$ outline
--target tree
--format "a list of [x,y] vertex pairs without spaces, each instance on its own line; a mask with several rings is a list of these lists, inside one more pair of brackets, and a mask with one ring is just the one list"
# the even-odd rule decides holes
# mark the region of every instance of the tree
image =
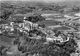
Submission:
[[39,24],[40,27],[45,28],[46,27],[45,24]]
[[7,10],[3,10],[5,11],[1,12],[0,18],[4,19],[8,19],[9,17],[12,13],[12,11]]
[[2,51],[6,48],[5,46],[1,45],[0,46],[0,54],[1,56],[4,55]]
[[13,7],[14,9],[13,5],[12,5],[8,3],[1,3],[1,10],[0,8],[1,12],[0,18],[4,19],[8,19],[11,14],[13,14],[14,10]]
[[72,8],[73,13],[74,12],[79,12],[80,10],[80,8],[75,6]]
[[45,20],[45,18],[40,15],[35,15],[28,17],[27,20],[33,22],[34,23]]

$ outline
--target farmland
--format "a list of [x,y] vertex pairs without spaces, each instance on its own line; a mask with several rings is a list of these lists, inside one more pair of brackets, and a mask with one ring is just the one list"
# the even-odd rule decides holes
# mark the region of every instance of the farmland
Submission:
[[17,1],[11,2],[13,1],[2,1],[0,6],[0,56],[79,56],[80,54],[80,6],[78,1],[78,4],[76,0],[73,5],[72,1],[68,3],[69,2],[61,2],[53,3],[37,2],[32,2],[22,1],[24,2],[19,1],[15,2]]

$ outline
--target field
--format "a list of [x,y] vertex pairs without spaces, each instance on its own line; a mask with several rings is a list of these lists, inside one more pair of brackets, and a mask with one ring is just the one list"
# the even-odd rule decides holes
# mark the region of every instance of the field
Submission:
[[14,1],[13,2],[11,1],[2,1],[0,6],[0,56],[6,56],[4,55],[9,56],[79,56],[80,54],[80,5],[79,1],[76,1],[72,3],[72,1],[68,2],[70,1],[60,2],[50,3],[40,2],[36,2],[16,1],[18,2]]

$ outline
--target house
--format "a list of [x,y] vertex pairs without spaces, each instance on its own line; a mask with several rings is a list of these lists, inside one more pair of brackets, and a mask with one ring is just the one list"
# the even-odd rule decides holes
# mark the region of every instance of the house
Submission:
[[31,31],[33,24],[33,23],[29,21],[24,21],[23,29],[24,27],[27,31],[27,27],[29,31],[30,29]]

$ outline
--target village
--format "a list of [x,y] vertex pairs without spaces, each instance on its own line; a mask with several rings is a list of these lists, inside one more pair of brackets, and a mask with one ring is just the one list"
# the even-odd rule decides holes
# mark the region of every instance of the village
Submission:
[[[45,30],[42,31],[43,28],[40,27],[37,23],[32,23],[32,22],[26,20],[25,21],[26,17],[23,18],[23,23],[14,23],[14,22],[11,22],[9,24],[2,24],[2,25],[0,25],[0,34],[2,34],[3,32],[7,31],[7,32],[10,32],[10,34],[13,34],[13,33],[11,33],[11,32],[15,31],[15,29],[19,30],[20,32],[23,32],[27,34],[30,30],[36,29],[42,31],[42,33],[44,33],[47,37],[46,38],[47,41],[53,41],[53,40],[56,40],[55,38],[57,38],[57,40],[61,40],[61,42],[63,42],[63,39],[60,37],[65,36],[61,34],[60,35],[58,34],[58,36],[57,37],[56,36],[54,36],[56,33],[52,32],[52,30],[49,29],[49,30],[46,30],[46,27]],[[73,30],[72,31],[76,31],[76,30],[79,31],[80,30],[80,26],[77,26],[77,28],[75,28],[75,25],[79,24],[80,23],[80,15],[78,15],[76,14],[76,17],[74,17],[74,20],[73,17],[72,18],[69,16],[68,15],[66,16],[64,15],[66,17],[66,21],[63,21],[60,23],[59,26],[53,26],[52,29],[57,27],[61,27],[62,25],[67,26],[71,28],[69,30],[73,28]],[[65,42],[65,41],[68,41],[70,37],[67,37],[67,39],[64,41]],[[50,31],[50,35],[49,34],[47,34],[48,31]],[[37,36],[33,36],[35,37],[38,38]],[[65,31],[68,31],[68,30],[65,30]],[[74,22],[75,19],[76,21]],[[73,25],[75,23],[75,25]],[[49,26],[51,28],[51,26]],[[58,15],[56,16],[57,17]],[[67,23],[70,22],[70,23]],[[67,19],[67,18],[69,18]],[[67,21],[69,21],[67,22]],[[61,24],[63,24],[61,25]],[[67,32],[67,33],[69,33]],[[53,38],[53,37],[55,37]],[[65,38],[63,37],[63,38]],[[55,19],[54,20],[55,20]],[[60,20],[60,19],[59,19]],[[63,19],[64,20],[64,19]],[[69,20],[70,19],[70,20]],[[78,29],[77,28],[78,28]],[[46,31],[45,31],[46,30]],[[40,36],[41,37],[41,36]],[[52,36],[52,37],[51,37]],[[59,39],[58,39],[59,38]]]
[[80,8],[79,6],[80,2],[79,4],[77,3],[79,5],[75,5],[76,3],[69,2],[67,3],[68,2],[53,3],[37,2],[28,2],[24,1],[24,2],[22,1],[18,2],[20,1],[14,2],[15,1],[11,2],[2,2],[0,6],[1,6],[0,11],[0,56],[79,56],[80,54]]

